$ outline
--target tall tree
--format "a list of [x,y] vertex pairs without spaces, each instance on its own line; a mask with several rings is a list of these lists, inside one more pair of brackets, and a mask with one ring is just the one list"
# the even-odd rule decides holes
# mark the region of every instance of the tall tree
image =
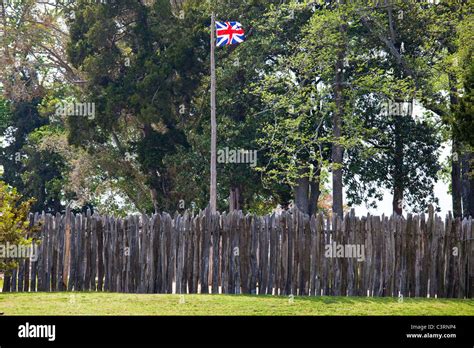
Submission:
[[344,14],[340,17],[342,22],[339,27],[340,38],[337,43],[337,55],[335,67],[334,97],[335,99],[335,109],[333,113],[333,135],[332,154],[333,172],[332,176],[333,204],[333,214],[343,217],[343,171],[342,167],[343,163],[343,148],[340,143],[342,126],[342,122],[345,110],[344,91],[344,63],[347,52],[347,39],[346,35],[347,29],[347,25],[345,22]]
[[459,24],[472,18],[472,5],[467,1],[448,1],[436,3],[390,3],[384,6],[380,6],[375,12],[359,11],[362,22],[374,39],[379,42],[380,46],[398,67],[403,76],[411,78],[416,86],[416,96],[422,103],[424,107],[442,117],[443,121],[451,128],[451,142],[452,146],[451,167],[451,189],[454,216],[462,216],[461,171],[461,157],[459,140],[452,126],[452,119],[458,103],[458,91],[460,81],[455,59],[457,54],[467,42],[466,38],[459,40],[460,30]]
[[463,212],[463,216],[467,217],[469,216],[474,217],[474,117],[473,119],[474,112],[473,108],[474,102],[473,94],[474,86],[474,65],[471,58],[467,64],[468,66],[467,74],[464,83],[464,89],[463,94],[459,101],[458,108],[455,113],[454,124],[455,131],[463,145],[464,149],[462,159],[462,190]]
[[383,198],[382,187],[393,192],[393,213],[402,214],[404,207],[412,211],[424,211],[429,204],[438,203],[434,195],[434,185],[438,179],[438,173],[441,168],[439,159],[441,140],[439,123],[435,118],[410,113],[411,103],[403,102],[396,103],[393,101],[387,102],[387,97],[371,94],[363,97],[358,100],[355,112],[361,123],[359,130],[362,134],[361,141],[348,151],[347,166],[347,173],[345,181],[348,199],[351,204],[360,204],[365,203],[372,207],[377,207],[377,201]]
[[194,10],[191,5],[182,9],[185,17],[181,18],[181,11],[176,14],[168,1],[159,0],[149,7],[135,1],[124,0],[105,5],[80,1],[74,9],[75,17],[70,19],[71,41],[68,55],[76,68],[82,68],[90,81],[84,88],[87,101],[96,103],[97,114],[94,120],[75,118],[69,120],[70,142],[84,147],[91,151],[100,148],[116,153],[115,159],[129,167],[131,162],[137,163],[149,189],[153,210],[172,209],[177,206],[177,202],[172,200],[173,177],[165,165],[166,156],[174,154],[180,146],[188,146],[184,133],[177,127],[181,105],[188,105],[204,70],[203,58],[207,56],[208,42],[202,15]]
[[0,124],[0,134],[5,140],[0,146],[0,162],[5,168],[4,180],[9,184],[16,187],[24,196],[35,196],[36,201],[32,208],[37,211],[43,210],[56,212],[61,210],[62,189],[58,183],[61,182],[64,165],[61,157],[48,151],[39,151],[35,146],[38,141],[35,131],[50,123],[49,119],[40,115],[39,108],[49,86],[59,80],[80,81],[78,74],[65,60],[65,42],[68,38],[67,33],[62,30],[59,21],[62,11],[62,5],[39,4],[35,1],[29,0],[20,2],[1,1],[0,6],[0,58],[4,65],[0,73],[0,81],[4,98],[8,101],[9,117]]
[[[316,212],[320,193],[324,165],[328,163],[330,155],[328,135],[328,114],[331,108],[323,102],[328,100],[329,90],[317,91],[321,77],[311,71],[307,64],[311,58],[305,57],[305,51],[311,49],[301,43],[310,36],[309,30],[315,25],[320,25],[316,20],[312,21],[317,9],[293,2],[277,8],[270,8],[259,28],[262,36],[266,34],[279,43],[273,45],[277,48],[265,60],[267,66],[259,72],[260,81],[254,84],[254,93],[261,99],[263,111],[259,112],[259,142],[262,162],[259,166],[265,185],[279,185],[292,188],[295,205],[303,212],[311,214]],[[276,35],[269,32],[268,28],[277,33]]]

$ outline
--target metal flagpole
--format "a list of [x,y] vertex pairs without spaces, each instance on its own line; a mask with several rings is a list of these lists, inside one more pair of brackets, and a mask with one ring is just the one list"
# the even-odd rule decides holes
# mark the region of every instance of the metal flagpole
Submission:
[[215,59],[215,15],[213,11],[211,18],[211,155],[210,178],[210,208],[212,213],[216,213],[217,209],[217,167],[216,163],[217,157],[217,132],[216,109],[216,82]]

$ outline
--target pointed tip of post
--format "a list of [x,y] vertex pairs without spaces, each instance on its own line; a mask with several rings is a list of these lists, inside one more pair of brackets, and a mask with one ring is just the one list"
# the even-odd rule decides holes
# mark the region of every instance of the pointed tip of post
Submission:
[[428,205],[428,210],[429,216],[432,216],[434,213],[434,206],[431,204]]

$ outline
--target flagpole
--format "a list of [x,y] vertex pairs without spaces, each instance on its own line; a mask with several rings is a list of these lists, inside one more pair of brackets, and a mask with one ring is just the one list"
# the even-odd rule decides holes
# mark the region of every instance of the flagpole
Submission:
[[216,163],[217,157],[217,132],[216,109],[216,82],[215,59],[215,15],[212,11],[211,22],[211,148],[210,181],[210,208],[212,213],[216,213],[217,209],[217,167]]

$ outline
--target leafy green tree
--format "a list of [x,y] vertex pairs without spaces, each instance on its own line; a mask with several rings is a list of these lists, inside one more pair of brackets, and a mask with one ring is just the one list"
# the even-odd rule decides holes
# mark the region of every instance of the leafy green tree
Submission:
[[471,61],[468,73],[465,80],[464,85],[464,89],[462,97],[460,97],[459,102],[459,106],[455,114],[455,118],[454,123],[455,130],[461,140],[470,146],[474,147],[474,75],[474,63]]
[[42,210],[56,212],[61,210],[61,173],[63,169],[63,159],[52,153],[37,151],[34,144],[39,142],[32,134],[39,128],[49,124],[48,118],[42,117],[38,109],[46,93],[47,85],[59,80],[77,81],[81,79],[66,61],[64,53],[64,43],[68,38],[58,21],[62,11],[63,5],[38,4],[33,0],[11,2],[3,0],[0,5],[1,18],[0,23],[0,58],[5,64],[0,72],[0,81],[5,102],[2,102],[0,121],[0,135],[4,140],[0,145],[0,163],[5,171],[3,178],[7,183],[17,188],[23,196],[34,196],[36,200],[32,209],[38,211]]
[[470,59],[469,69],[464,82],[464,89],[462,97],[460,97],[458,109],[456,110],[454,118],[454,131],[457,136],[462,142],[464,151],[462,158],[462,189],[463,211],[463,216],[469,216],[474,217],[474,131],[474,123],[473,96],[474,74],[474,65]]
[[[432,190],[440,168],[437,157],[441,139],[454,144],[450,168],[455,216],[472,211],[472,148],[470,144],[472,72],[472,5],[464,1],[447,0],[438,5],[421,2],[372,3],[328,1],[247,0],[243,2],[178,0],[93,2],[82,0],[38,10],[33,0],[1,4],[0,9],[12,19],[1,21],[0,54],[6,66],[0,73],[5,101],[0,104],[0,134],[6,139],[1,144],[0,164],[5,168],[4,179],[24,195],[37,197],[36,210],[60,211],[71,199],[77,208],[88,204],[104,213],[121,214],[128,212],[204,208],[208,203],[210,130],[209,119],[209,27],[211,10],[222,20],[238,20],[246,27],[247,40],[241,45],[217,49],[218,107],[218,148],[258,150],[257,169],[245,164],[218,163],[218,210],[237,209],[260,213],[270,211],[278,204],[286,208],[292,199],[303,212],[315,213],[332,174],[333,211],[341,215],[343,184],[350,204],[376,203],[385,187],[393,192],[393,210],[401,215],[402,203],[416,211],[435,201]],[[417,121],[411,117],[384,114],[379,105],[389,100],[393,102],[418,101],[431,112]],[[69,115],[62,117],[55,115],[56,106],[65,102],[86,102],[95,105],[94,116]],[[60,77],[67,80],[67,87],[58,83]],[[63,15],[68,31],[60,25]]]
[[[387,13],[387,7],[363,6],[359,3],[339,4],[331,2],[324,5],[316,6],[300,33],[295,36],[286,54],[282,54],[274,63],[273,72],[265,74],[262,85],[256,85],[255,89],[275,116],[267,119],[260,142],[272,149],[271,166],[265,170],[277,180],[290,179],[297,194],[299,185],[294,185],[296,179],[307,181],[308,173],[314,176],[315,168],[333,170],[333,193],[342,170],[347,188],[349,203],[359,203],[369,197],[381,199],[381,186],[393,191],[394,211],[401,215],[403,201],[408,202],[415,209],[421,209],[434,200],[433,187],[439,167],[436,155],[440,145],[439,128],[434,127],[432,121],[418,123],[409,118],[382,116],[376,106],[368,104],[373,98],[378,103],[388,99],[401,101],[413,99],[416,85],[390,53],[385,53],[387,40],[395,42],[397,50],[403,51],[402,42],[390,37],[390,29],[384,32],[378,27],[385,21],[393,23],[393,14]],[[297,16],[307,10],[307,6],[292,2],[286,10],[296,10]],[[306,207],[307,198],[301,205],[297,196],[297,206]],[[341,163],[341,151],[346,152],[345,161]],[[418,185],[414,185],[414,178],[423,178]],[[303,197],[313,190],[303,189]],[[417,153],[430,154],[422,158],[418,157]],[[333,202],[333,209],[340,210],[335,206],[343,203]],[[278,10],[272,18],[280,18]],[[374,163],[383,171],[372,167]],[[417,146],[413,150],[406,146]]]
[[450,167],[451,177],[451,190],[453,202],[453,212],[455,216],[462,216],[462,196],[461,167],[462,150],[460,141],[453,126],[453,118],[458,105],[460,84],[462,80],[462,71],[460,63],[467,52],[472,51],[472,45],[469,37],[472,37],[472,2],[466,1],[446,0],[437,4],[425,2],[394,2],[381,7],[374,13],[361,12],[361,19],[368,32],[368,36],[390,59],[392,64],[396,65],[399,75],[412,80],[416,88],[416,97],[425,108],[439,115],[447,126],[450,140],[452,144],[452,154]]
[[295,204],[305,213],[314,213],[317,209],[317,203],[320,192],[321,169],[328,156],[328,139],[323,137],[327,134],[328,123],[324,113],[328,111],[319,109],[319,101],[325,99],[316,93],[317,78],[302,72],[296,56],[304,50],[301,48],[305,33],[301,30],[308,24],[313,12],[311,8],[299,7],[294,4],[288,4],[269,7],[266,14],[256,27],[256,33],[260,36],[256,40],[258,47],[267,45],[270,41],[273,49],[268,49],[252,84],[251,92],[259,99],[260,110],[255,113],[255,121],[258,128],[257,143],[260,147],[259,156],[259,170],[262,174],[263,184],[279,197],[279,203],[284,207],[290,198],[294,197]]
[[[181,20],[168,1],[159,0],[149,7],[135,1],[122,0],[109,4],[91,4],[87,1],[79,1],[74,8],[74,18],[69,20],[71,42],[68,51],[71,62],[86,74],[88,81],[83,90],[83,99],[96,104],[96,117],[92,120],[72,117],[68,119],[69,143],[86,148],[91,153],[98,153],[98,149],[108,152],[108,167],[119,170],[114,174],[126,180],[143,178],[150,195],[147,211],[176,208],[178,202],[172,196],[174,178],[165,164],[166,157],[189,145],[183,132],[177,126],[181,104],[187,107],[203,73],[203,59],[206,55],[207,38],[205,25],[190,5],[183,9],[188,20]],[[139,189],[134,194],[143,196],[144,192]]]
[[[430,203],[439,203],[434,194],[434,188],[441,166],[439,159],[441,144],[441,139],[439,123],[436,118],[412,114],[407,112],[411,107],[411,103],[400,102],[400,112],[392,113],[385,111],[386,102],[371,95],[358,101],[355,111],[358,117],[362,122],[363,136],[361,141],[355,146],[348,150],[346,170],[346,190],[349,204],[360,204],[364,202],[372,207],[377,208],[377,201],[383,198],[382,187],[393,192],[393,211],[400,214],[404,207],[417,212],[424,211]],[[418,120],[413,117],[420,116]]]
[[63,159],[53,153],[45,151],[38,151],[33,145],[34,141],[32,134],[38,129],[48,123],[47,119],[42,117],[38,112],[39,98],[31,101],[15,102],[12,106],[12,112],[8,125],[3,132],[4,144],[0,148],[0,163],[4,168],[2,179],[10,185],[15,186],[24,196],[35,197],[35,203],[31,206],[34,211],[60,212],[62,208],[60,183],[62,175]]
[[0,134],[4,134],[7,128],[8,128],[11,121],[11,113],[10,106],[7,100],[0,98]]
[[[14,245],[27,245],[32,243],[32,233],[36,231],[35,227],[30,225],[28,217],[33,201],[32,199],[24,200],[17,190],[8,185],[4,182],[0,180],[0,244],[5,248],[7,244]],[[7,272],[16,267],[16,263],[14,259],[4,258],[0,258],[0,272]]]

